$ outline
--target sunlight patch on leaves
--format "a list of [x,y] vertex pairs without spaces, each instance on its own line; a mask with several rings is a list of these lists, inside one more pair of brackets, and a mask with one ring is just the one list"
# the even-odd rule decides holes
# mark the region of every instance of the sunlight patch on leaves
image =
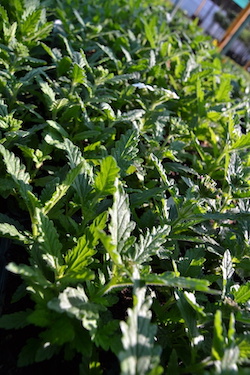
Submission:
[[161,350],[159,346],[155,344],[155,338],[157,327],[151,323],[152,314],[150,310],[152,299],[150,296],[146,296],[146,287],[140,286],[140,281],[134,279],[133,306],[134,307],[127,310],[128,316],[127,322],[120,321],[120,325],[122,333],[122,337],[123,351],[120,352],[118,356],[120,361],[122,375],[144,375],[149,374],[151,370],[158,368],[158,374],[162,373],[158,365]]

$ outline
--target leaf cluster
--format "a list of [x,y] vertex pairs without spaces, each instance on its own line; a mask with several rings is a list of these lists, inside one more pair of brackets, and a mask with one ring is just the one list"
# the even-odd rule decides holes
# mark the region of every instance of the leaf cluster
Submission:
[[[47,360],[60,353],[69,361],[79,356],[79,374],[103,374],[103,352],[112,353],[117,358],[119,370],[111,365],[109,370],[124,374],[217,374],[246,373],[250,354],[249,323],[250,191],[249,79],[237,68],[223,61],[208,37],[203,35],[195,22],[182,17],[169,20],[170,5],[158,0],[153,2],[132,0],[38,1],[16,0],[12,2],[4,1],[0,8],[0,164],[1,236],[21,245],[28,258],[26,263],[12,258],[6,269],[22,278],[25,293],[32,301],[32,308],[0,316],[0,327],[7,329],[21,329],[29,324],[38,327],[38,335],[28,339],[19,356],[18,365],[23,366]],[[16,293],[15,300],[24,296]]]

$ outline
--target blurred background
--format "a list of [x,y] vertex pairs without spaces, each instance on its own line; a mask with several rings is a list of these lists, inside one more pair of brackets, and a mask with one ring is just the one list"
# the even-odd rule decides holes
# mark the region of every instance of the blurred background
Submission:
[[250,0],[170,0],[176,8],[181,8],[189,17],[194,18],[199,17],[199,24],[207,34],[211,36],[220,43],[225,35],[225,33],[235,20],[241,13],[245,12],[245,19],[242,25],[237,24],[238,28],[236,34],[222,50],[222,52],[234,59],[238,63],[243,66],[248,64],[250,60]]

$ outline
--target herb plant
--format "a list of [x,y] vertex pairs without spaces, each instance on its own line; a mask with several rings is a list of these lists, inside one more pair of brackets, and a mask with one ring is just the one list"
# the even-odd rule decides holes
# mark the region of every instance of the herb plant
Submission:
[[[7,270],[20,276],[20,284],[13,296],[13,304],[29,299],[26,308],[11,313],[6,309],[0,319],[0,326],[5,329],[22,329],[31,325],[37,327],[36,334],[28,338],[19,355],[17,366],[28,366],[35,362],[51,361],[54,356],[61,355],[66,361],[76,361],[81,374],[97,374],[120,373],[124,375],[189,374],[248,374],[250,352],[249,311],[250,286],[249,279],[250,236],[249,133],[249,101],[250,79],[239,68],[221,58],[208,37],[204,36],[195,21],[191,22],[182,15],[170,21],[168,14],[170,7],[163,2],[107,0],[42,1],[17,0],[3,2],[0,8],[1,19],[0,64],[0,141],[1,197],[0,232],[2,237],[11,240]],[[18,245],[19,252],[28,256],[14,258],[11,247]],[[109,364],[104,363],[103,352],[112,359]]]

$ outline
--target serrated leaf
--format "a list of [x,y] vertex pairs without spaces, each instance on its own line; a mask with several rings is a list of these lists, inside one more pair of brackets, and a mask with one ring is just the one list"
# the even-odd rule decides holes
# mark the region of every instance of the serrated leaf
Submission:
[[138,133],[132,130],[128,130],[125,134],[122,134],[120,139],[115,143],[115,146],[111,151],[112,156],[114,157],[117,163],[121,170],[121,174],[122,176],[126,175],[126,173],[128,169],[136,158],[139,151],[138,147],[139,137]]
[[235,152],[231,155],[226,177],[226,178],[229,184],[231,184],[233,188],[238,185],[240,181],[243,176],[243,168],[241,159],[239,155]]
[[167,371],[166,375],[174,375],[172,374],[178,375],[181,373],[179,372],[180,368],[178,361],[178,357],[175,349],[173,349],[170,356],[168,364]]
[[32,34],[30,36],[29,40],[33,42],[33,43],[39,40],[45,39],[51,32],[53,28],[53,23],[51,22],[46,22],[41,26]]
[[58,274],[60,266],[63,264],[62,253],[61,255],[62,244],[60,243],[58,234],[56,229],[52,221],[48,217],[44,215],[42,211],[37,211],[37,218],[38,222],[37,226],[38,234],[37,241],[40,247],[43,252],[43,258],[53,270],[53,271]]
[[250,357],[250,335],[248,334],[240,341],[238,345],[240,352],[240,357],[243,358],[249,359]]
[[77,318],[77,319],[82,321],[83,327],[92,333],[90,334],[94,334],[96,330],[99,317],[99,312],[105,310],[104,306],[99,305],[89,302],[84,290],[80,285],[76,288],[67,287],[63,292],[59,294],[58,298],[52,299],[48,304],[49,308],[60,313],[67,313],[68,316]]
[[175,274],[167,272],[164,273],[159,275],[155,274],[150,274],[146,276],[145,277],[144,281],[149,285],[160,285],[170,287],[176,287],[193,290],[202,291],[214,294],[218,294],[218,292],[213,290],[209,289],[209,285],[210,283],[208,280],[204,279],[187,278],[179,276],[175,276]]
[[152,255],[155,255],[160,254],[161,250],[161,246],[163,245],[166,240],[165,237],[169,234],[170,230],[170,227],[166,225],[166,226],[155,228],[154,226],[151,232],[147,229],[145,235],[140,235],[138,243],[135,244],[135,250],[133,256],[133,261],[139,264],[145,263],[146,262],[150,260]]
[[155,345],[155,336],[157,329],[157,327],[151,323],[152,314],[150,310],[152,300],[148,295],[146,298],[146,287],[139,287],[137,279],[134,288],[134,304],[133,309],[127,309],[128,318],[126,323],[122,321],[120,325],[122,333],[122,339],[123,349],[118,356],[120,361],[121,371],[121,375],[144,375],[149,374],[151,370],[158,367],[159,359],[161,350],[159,346]]
[[117,59],[114,54],[111,48],[110,48],[99,43],[96,43],[99,48],[109,57],[111,61],[115,62],[116,65],[117,63]]
[[100,197],[101,197],[112,194],[116,191],[115,182],[118,176],[119,170],[120,170],[115,160],[112,156],[107,156],[106,158],[102,159],[100,167],[100,171],[101,172],[97,173],[94,183],[94,185],[95,189]]
[[30,365],[34,363],[34,362],[38,362],[50,359],[57,351],[59,349],[55,346],[51,345],[50,344],[49,342],[45,343],[39,337],[38,339],[32,338],[33,339],[28,339],[26,343],[21,350],[19,354],[18,361],[18,366],[21,367]]
[[117,183],[113,186],[117,189],[114,195],[114,202],[112,207],[109,211],[111,217],[111,221],[109,226],[109,230],[111,234],[111,239],[112,243],[115,247],[115,251],[121,255],[123,251],[127,240],[131,235],[131,233],[135,227],[135,223],[131,221],[130,216],[131,215],[129,207],[129,200],[127,195],[124,191],[122,187]]
[[23,234],[19,231],[17,229],[15,226],[8,223],[0,223],[0,233],[5,237],[18,240],[24,243],[28,243],[29,241],[29,239]]
[[21,275],[24,279],[28,280],[30,283],[34,283],[39,285],[43,287],[47,287],[51,286],[51,283],[45,278],[40,270],[36,267],[32,267],[24,264],[20,264],[18,265],[12,262],[5,266],[7,270],[13,273]]
[[[60,346],[68,342],[72,342],[74,338],[75,334],[75,331],[74,322],[70,319],[67,317],[66,319],[64,315],[59,315],[59,317],[57,313],[56,319],[53,319],[49,327],[47,327],[46,331],[42,333],[41,334],[40,336],[44,338],[45,341],[51,345],[55,345]],[[39,351],[36,356],[36,360],[38,360]],[[41,360],[47,359],[45,358],[39,358],[39,362]],[[50,310],[47,311],[50,312]]]
[[226,75],[224,74],[219,86],[216,91],[216,95],[215,98],[217,102],[226,102],[230,101],[230,96],[232,88],[231,84],[231,80],[230,77],[226,77]]
[[231,145],[231,150],[234,150],[239,149],[237,150],[248,148],[250,147],[250,133],[246,134],[244,134],[235,142]]
[[53,90],[47,82],[40,82],[40,85],[41,89],[45,95],[46,98],[49,106],[51,107],[54,102],[55,102],[56,96],[55,92]]
[[174,189],[172,181],[169,181],[168,177],[167,176],[166,172],[161,162],[155,155],[151,153],[150,155],[151,159],[153,162],[162,180],[162,181],[166,186],[169,189],[170,193],[174,193],[175,190]]
[[37,28],[41,17],[42,10],[40,9],[36,10],[35,10],[31,13],[24,19],[20,25],[21,31],[25,38],[26,34],[28,37],[30,33],[31,34],[36,31]]
[[59,132],[62,136],[66,138],[68,137],[68,133],[67,132],[60,124],[55,121],[51,120],[47,120],[47,124],[52,128]]
[[245,303],[249,301],[250,301],[250,282],[249,282],[244,285],[241,285],[238,290],[234,291],[233,290],[234,299],[236,303]]
[[3,156],[7,171],[11,176],[15,182],[19,190],[21,195],[24,200],[27,200],[27,192],[32,190],[32,188],[29,184],[30,178],[30,176],[28,172],[26,172],[26,168],[21,162],[19,158],[15,156],[15,154],[7,150],[4,146],[0,144],[0,152]]
[[56,204],[67,192],[76,178],[81,172],[84,165],[83,161],[82,163],[78,164],[75,168],[71,169],[67,175],[65,180],[60,184],[57,185],[55,190],[51,198],[45,203],[43,208],[42,211],[44,214],[48,214],[48,213]]
[[65,139],[64,143],[65,149],[67,153],[67,157],[69,161],[70,168],[75,168],[78,164],[82,163],[83,167],[82,170],[73,182],[72,186],[74,187],[82,203],[83,208],[88,198],[88,195],[92,189],[93,177],[93,170],[89,163],[84,159],[80,150],[77,146],[72,143],[69,139]]
[[192,308],[199,314],[204,317],[206,317],[206,313],[204,311],[204,307],[199,305],[197,302],[196,298],[194,293],[190,292],[184,291],[183,295]]
[[149,43],[151,47],[151,48],[155,49],[156,48],[155,31],[155,18],[152,18],[151,21],[150,20],[148,24],[145,20],[144,23],[144,28],[145,34]]
[[79,83],[83,83],[82,84],[86,83],[86,74],[84,69],[77,64],[76,63],[73,65],[73,69],[71,74],[72,80],[72,84],[75,85]]
[[9,329],[19,329],[24,327],[30,324],[27,320],[31,312],[31,310],[26,310],[24,311],[18,312],[10,314],[2,315],[0,318],[0,328]]
[[233,267],[231,255],[229,250],[226,250],[223,256],[221,268],[222,268],[223,280],[227,280],[230,279],[234,272],[234,268]]
[[195,345],[199,339],[204,340],[204,337],[201,338],[201,336],[199,333],[197,326],[197,316],[195,312],[192,308],[190,304],[190,299],[191,295],[189,293],[189,297],[190,298],[186,299],[184,293],[180,291],[176,291],[175,293],[175,297],[177,302],[177,305],[179,309],[187,327],[190,338],[193,344]]
[[[65,272],[66,276],[70,276],[74,277],[79,280],[83,276],[86,274],[86,268],[93,260],[92,256],[97,252],[96,247],[98,243],[99,239],[99,233],[103,230],[106,223],[107,216],[105,212],[95,219],[91,226],[85,230],[85,234],[78,239],[77,244],[74,248],[68,251],[65,257],[65,260],[67,268]],[[93,274],[89,269],[88,278]]]
[[4,8],[4,7],[0,5],[0,13],[2,20],[3,21],[7,23],[9,23],[8,13],[7,12]]

